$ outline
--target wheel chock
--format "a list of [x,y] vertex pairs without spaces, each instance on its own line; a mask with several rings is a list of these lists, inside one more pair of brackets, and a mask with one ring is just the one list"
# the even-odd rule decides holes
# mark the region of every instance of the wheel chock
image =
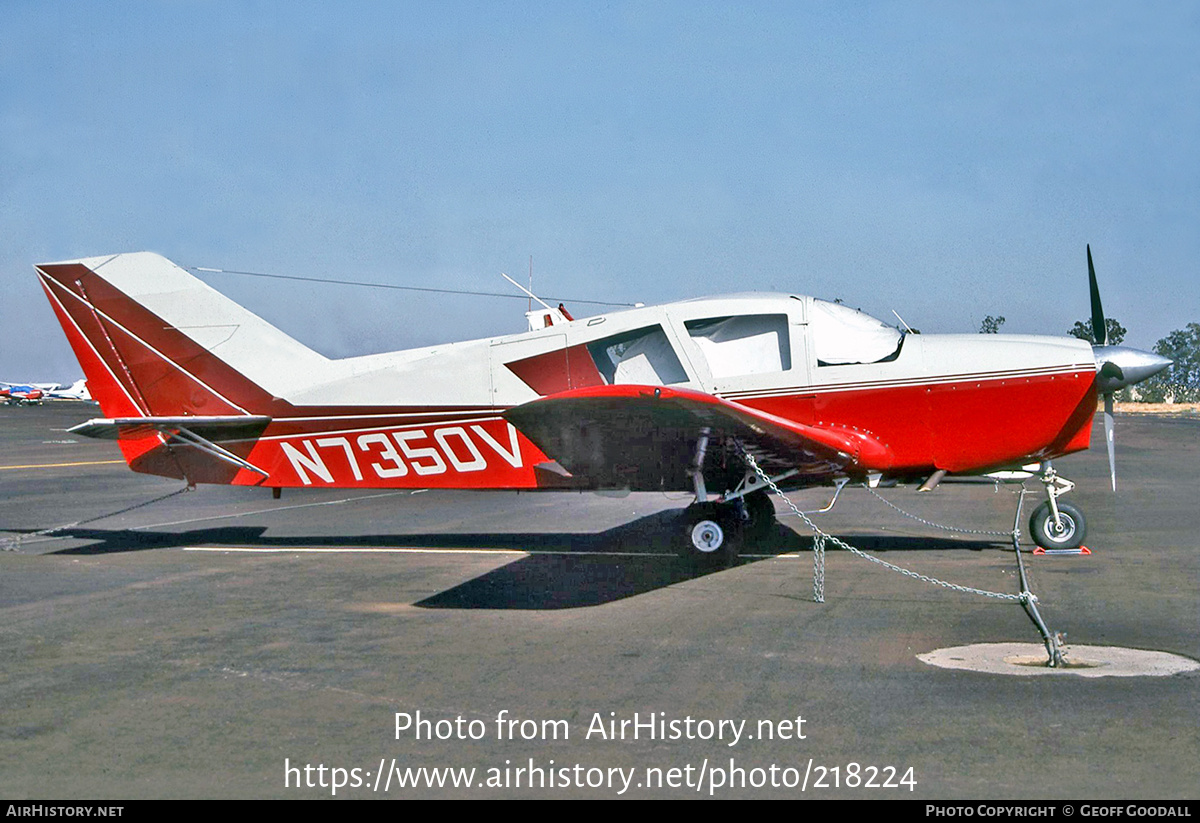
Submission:
[[1036,556],[1041,555],[1090,555],[1093,553],[1085,546],[1078,546],[1080,547],[1069,549],[1046,549],[1038,547],[1031,553]]

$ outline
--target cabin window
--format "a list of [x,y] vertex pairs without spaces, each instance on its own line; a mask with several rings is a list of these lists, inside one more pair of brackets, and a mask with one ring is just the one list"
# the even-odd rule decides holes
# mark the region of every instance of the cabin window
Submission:
[[608,384],[663,385],[688,382],[688,376],[661,326],[656,325],[605,338],[587,345],[598,370]]
[[874,363],[894,360],[899,354],[904,335],[896,329],[860,311],[830,302],[814,299],[808,325],[819,366]]
[[786,314],[772,315],[744,315],[688,321],[685,325],[689,335],[706,359],[713,378],[781,372],[791,368],[791,356]]

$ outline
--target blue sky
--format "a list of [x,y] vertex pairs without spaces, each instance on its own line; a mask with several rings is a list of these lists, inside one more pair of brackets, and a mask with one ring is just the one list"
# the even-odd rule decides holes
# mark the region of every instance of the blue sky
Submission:
[[[33,263],[149,249],[185,265],[503,292],[502,270],[524,280],[533,256],[535,290],[558,297],[652,303],[731,291],[775,290],[839,298],[888,320],[893,309],[924,332],[973,332],[985,314],[1006,316],[1003,332],[1060,334],[1088,313],[1085,244],[1091,242],[1107,312],[1131,329],[1126,342],[1142,347],[1200,317],[1200,5],[1193,3],[501,3],[0,2],[0,282],[4,321],[0,380],[69,380],[81,374],[33,276]],[[206,276],[205,280],[325,354],[342,356],[522,330],[524,302]]]

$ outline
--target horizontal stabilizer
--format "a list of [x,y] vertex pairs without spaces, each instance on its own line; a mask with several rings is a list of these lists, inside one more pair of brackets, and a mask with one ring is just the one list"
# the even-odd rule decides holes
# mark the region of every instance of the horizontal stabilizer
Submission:
[[111,440],[128,440],[139,439],[155,432],[172,435],[184,429],[201,438],[214,441],[257,438],[272,419],[266,416],[234,415],[217,416],[160,416],[92,419],[69,429],[70,433],[93,438]]
[[[268,416],[226,415],[220,416],[156,416],[102,419],[93,419],[69,429],[70,433],[96,438],[123,441],[136,441],[157,435],[166,446],[168,455],[158,455],[158,460],[169,459],[189,482],[211,482],[213,467],[224,465],[226,471],[243,469],[267,478],[270,473],[220,445],[219,441],[238,441],[240,445],[257,440],[272,419]],[[134,458],[129,464],[137,470],[138,459]],[[169,476],[178,476],[170,472],[154,471]]]

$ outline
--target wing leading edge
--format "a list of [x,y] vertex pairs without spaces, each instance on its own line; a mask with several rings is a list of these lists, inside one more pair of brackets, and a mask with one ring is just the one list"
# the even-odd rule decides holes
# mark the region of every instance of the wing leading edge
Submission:
[[720,445],[709,449],[704,466],[705,478],[731,488],[740,481],[746,470],[742,449],[756,455],[760,462],[799,470],[799,481],[808,485],[841,475],[886,471],[894,463],[891,450],[870,434],[836,426],[801,424],[695,390],[633,385],[609,385],[562,392],[508,410],[503,415],[543,451],[585,485],[593,487],[627,487],[635,490],[692,489],[688,471],[702,429],[709,428],[710,442]]

